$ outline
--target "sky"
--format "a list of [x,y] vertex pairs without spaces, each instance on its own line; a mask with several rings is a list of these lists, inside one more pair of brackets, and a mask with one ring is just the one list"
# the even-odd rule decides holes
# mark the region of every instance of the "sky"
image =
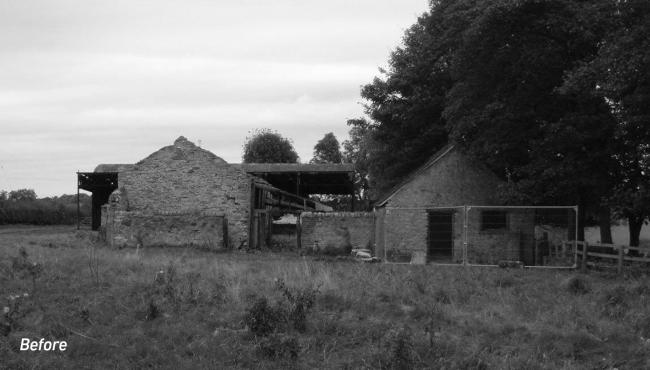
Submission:
[[364,115],[360,87],[379,75],[378,67],[386,67],[390,52],[400,45],[404,32],[427,8],[428,0],[320,0],[229,1],[45,0],[0,0],[0,190],[33,188],[39,197],[76,193],[76,171],[92,171],[99,163],[134,163],[183,135],[231,163],[241,162],[242,146],[254,128],[270,128],[291,139],[302,161],[309,161],[317,141],[330,131],[342,142],[347,138],[346,120]]

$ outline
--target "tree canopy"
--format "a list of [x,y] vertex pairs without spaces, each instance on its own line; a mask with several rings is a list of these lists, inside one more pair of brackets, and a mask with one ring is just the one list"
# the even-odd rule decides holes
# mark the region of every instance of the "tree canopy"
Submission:
[[343,154],[344,162],[355,164],[355,174],[354,183],[355,195],[361,203],[361,209],[370,209],[370,192],[369,175],[370,153],[372,146],[371,123],[363,117],[358,119],[351,119],[346,122],[350,128],[349,133],[350,139],[343,142]]
[[7,198],[7,200],[12,201],[33,201],[37,199],[36,192],[32,189],[17,189],[19,190],[14,190],[9,192]]
[[298,155],[293,146],[291,140],[283,137],[279,133],[266,129],[256,129],[251,136],[247,137],[246,141],[243,147],[243,156],[242,158],[244,163],[297,163],[299,159]]
[[310,161],[310,163],[342,163],[342,155],[339,142],[334,134],[332,132],[325,134],[323,138],[317,142],[317,143],[314,147],[314,152],[313,157]]
[[499,195],[507,202],[522,204],[579,204],[584,212],[597,212],[612,207],[628,217],[648,218],[643,195],[648,183],[648,149],[650,125],[647,100],[650,95],[648,44],[650,4],[641,0],[614,1],[524,0],[515,2],[507,0],[442,0],[431,2],[431,6],[405,34],[402,45],[391,54],[388,69],[361,90],[371,122],[352,120],[351,136],[364,129],[369,183],[377,195],[383,193],[449,141],[455,142],[460,149],[482,161],[505,181]]
[[630,245],[638,245],[640,229],[650,218],[650,104],[650,40],[647,35],[650,34],[650,3],[642,0],[617,1],[610,11],[608,34],[602,39],[596,56],[569,73],[562,89],[570,94],[580,91],[607,102],[616,119],[616,129],[610,140],[618,146],[612,157],[617,163],[612,193],[606,200],[607,205],[613,208],[617,216],[627,218],[630,224]]

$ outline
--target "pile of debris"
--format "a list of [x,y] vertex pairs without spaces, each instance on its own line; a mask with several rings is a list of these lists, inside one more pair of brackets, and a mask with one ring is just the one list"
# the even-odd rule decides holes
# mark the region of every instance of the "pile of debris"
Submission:
[[380,259],[371,255],[371,250],[358,248],[359,249],[352,249],[351,254],[355,259],[361,262],[372,263],[381,262],[381,259]]

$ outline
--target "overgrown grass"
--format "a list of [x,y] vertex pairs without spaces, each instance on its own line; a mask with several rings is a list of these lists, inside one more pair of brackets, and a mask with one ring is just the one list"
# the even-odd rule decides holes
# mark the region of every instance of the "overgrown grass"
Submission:
[[[92,234],[58,228],[48,233],[0,232],[0,308],[10,307],[11,317],[0,316],[0,367],[17,368],[360,368],[535,369],[557,368],[574,369],[637,369],[650,368],[650,278],[643,273],[621,278],[598,273],[580,274],[574,272],[346,263],[320,261],[292,254],[246,253],[218,254],[187,249],[114,250],[94,245]],[[282,307],[283,324],[260,336],[246,326],[246,315],[264,298],[270,308]],[[62,353],[18,352],[21,337],[67,340],[68,350]],[[11,263],[20,256],[21,247],[25,250],[24,271]],[[41,266],[36,277],[29,272],[28,264]],[[301,322],[295,326],[291,313]]]

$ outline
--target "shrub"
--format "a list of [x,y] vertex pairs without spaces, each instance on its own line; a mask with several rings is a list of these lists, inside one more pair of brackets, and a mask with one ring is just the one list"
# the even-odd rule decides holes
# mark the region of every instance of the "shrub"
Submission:
[[2,316],[0,316],[0,333],[4,336],[8,335],[13,330],[20,326],[19,320],[25,316],[25,311],[23,307],[25,299],[29,297],[29,294],[23,293],[24,294],[12,295],[7,296],[7,305],[2,307]]
[[332,311],[343,311],[352,307],[352,301],[351,301],[336,293],[332,291],[333,292],[327,292],[319,295],[318,299],[319,307],[322,309]]
[[31,278],[32,282],[32,289],[34,293],[36,290],[36,281],[41,275],[43,268],[42,264],[37,263],[29,261],[29,256],[27,252],[23,246],[19,250],[19,256],[12,257],[12,261],[11,272],[13,277],[25,278],[27,277]]
[[411,331],[406,327],[401,328],[403,329],[389,331],[386,336],[387,342],[387,350],[386,354],[388,357],[386,362],[389,364],[389,368],[394,369],[412,369],[415,365],[415,353],[413,344]]
[[508,288],[513,286],[516,284],[516,280],[511,276],[507,275],[503,276],[500,276],[494,279],[494,285],[497,287],[504,288]]
[[303,333],[306,329],[306,317],[308,312],[314,305],[319,288],[312,289],[312,288],[288,288],[282,279],[278,279],[276,282],[276,288],[281,291],[288,302],[288,306],[284,310],[287,314],[288,321],[292,322],[295,329]]
[[276,333],[262,340],[259,344],[259,348],[262,354],[266,357],[278,360],[279,359],[288,359],[293,360],[297,359],[300,349],[299,343],[296,337],[289,335]]
[[435,291],[433,296],[434,300],[438,303],[445,304],[450,304],[451,302],[449,295],[444,289],[440,288]]
[[640,336],[641,337],[645,339],[650,339],[650,315],[646,315],[640,319],[636,321],[635,326],[635,328]]
[[160,311],[158,307],[154,302],[153,300],[150,300],[147,306],[145,317],[145,320],[148,321],[154,320],[156,318],[160,315]]
[[68,338],[71,333],[70,329],[69,329],[60,322],[51,322],[45,325],[46,327],[45,331],[46,335],[45,336],[60,340]]
[[277,330],[284,320],[284,315],[279,309],[270,305],[265,297],[259,297],[247,311],[244,318],[244,322],[248,327],[251,332],[258,335],[265,336]]
[[318,292],[318,288],[314,289],[308,288],[301,289],[288,287],[282,279],[278,279],[275,283],[278,290],[282,293],[284,300],[276,302],[275,305],[271,305],[266,297],[259,297],[246,312],[244,320],[250,331],[258,335],[265,336],[277,331],[288,329],[289,324],[294,329],[304,333],[306,329],[308,311],[313,307]]
[[170,261],[166,268],[166,269],[158,271],[154,279],[153,288],[153,295],[159,295],[167,299],[172,302],[176,302],[178,297],[177,288],[177,271],[175,265]]
[[187,282],[186,286],[185,295],[187,301],[193,303],[197,303],[201,295],[201,291],[197,288],[201,277],[200,273],[196,272],[188,272],[185,276]]
[[590,285],[587,280],[582,277],[578,276],[573,276],[563,281],[562,285],[565,290],[570,293],[576,295],[581,294],[579,295],[585,294],[591,291]]
[[603,295],[601,299],[602,303],[603,315],[612,318],[622,318],[629,309],[627,289],[623,286],[617,286],[617,287],[607,290]]

